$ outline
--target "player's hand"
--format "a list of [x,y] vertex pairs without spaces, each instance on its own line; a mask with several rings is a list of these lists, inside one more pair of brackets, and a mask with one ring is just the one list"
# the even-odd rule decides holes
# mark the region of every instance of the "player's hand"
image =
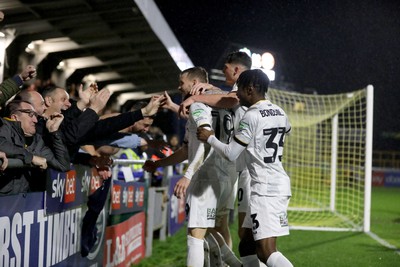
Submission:
[[0,170],[0,171],[4,171],[7,168],[8,164],[8,158],[7,158],[5,153],[4,152],[0,152],[0,160],[1,158],[0,163],[1,163]]
[[165,97],[165,101],[163,103],[161,107],[164,108],[168,109],[174,112],[178,113],[179,109],[179,105],[178,105],[172,101],[166,90],[163,95]]
[[157,165],[156,161],[150,160],[146,160],[142,168],[144,168],[142,169],[148,172],[153,173],[154,173],[158,166]]
[[208,139],[210,135],[214,135],[214,131],[205,129],[204,127],[198,127],[197,129],[197,133],[196,133],[198,140],[199,140],[203,142],[207,142],[207,138]]
[[206,91],[208,90],[212,90],[214,86],[212,84],[206,83],[196,83],[198,84],[194,85],[190,91],[190,95],[198,95],[202,94]]
[[195,102],[192,96],[191,96],[181,103],[179,108],[178,115],[182,118],[187,119],[188,117],[190,105],[194,103]]
[[36,68],[32,65],[27,65],[24,69],[19,75],[22,80],[23,81],[27,81],[36,77],[37,73],[36,72]]
[[174,194],[178,199],[187,197],[186,196],[186,191],[190,183],[190,179],[189,179],[184,176],[176,183],[176,184],[174,188]]
[[46,122],[46,127],[50,133],[55,132],[59,129],[59,127],[62,122],[64,118],[64,117],[61,113],[55,112],[52,114],[51,114],[49,118]]
[[37,156],[34,155],[32,159],[32,164],[35,166],[39,167],[41,169],[47,169],[47,162],[46,158],[41,157]]

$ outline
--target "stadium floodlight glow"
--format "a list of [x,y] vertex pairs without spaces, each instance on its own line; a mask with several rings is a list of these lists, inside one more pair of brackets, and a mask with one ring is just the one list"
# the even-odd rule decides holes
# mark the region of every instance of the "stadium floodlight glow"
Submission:
[[275,60],[272,54],[268,52],[265,52],[261,57],[261,62],[262,68],[266,69],[267,70],[272,70],[275,64]]
[[247,53],[252,59],[252,65],[251,69],[259,69],[263,70],[264,73],[266,73],[271,82],[275,80],[275,72],[273,68],[275,64],[275,60],[273,56],[270,52],[264,52],[261,56],[261,54],[251,52],[248,48],[244,47],[245,48],[239,49],[239,51]]

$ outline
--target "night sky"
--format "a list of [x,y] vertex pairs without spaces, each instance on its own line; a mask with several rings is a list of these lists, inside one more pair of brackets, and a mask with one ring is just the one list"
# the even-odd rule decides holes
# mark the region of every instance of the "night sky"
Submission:
[[315,90],[320,94],[347,92],[363,88],[370,83],[375,87],[374,113],[374,149],[400,150],[400,1],[394,0],[389,1],[383,0],[327,1],[315,0],[270,1],[266,0],[220,1],[155,0],[155,1],[183,48],[196,66],[202,66],[208,69],[215,68],[230,46],[234,43],[265,51],[271,51],[276,58],[277,79],[294,84],[297,90],[307,92],[311,89]]

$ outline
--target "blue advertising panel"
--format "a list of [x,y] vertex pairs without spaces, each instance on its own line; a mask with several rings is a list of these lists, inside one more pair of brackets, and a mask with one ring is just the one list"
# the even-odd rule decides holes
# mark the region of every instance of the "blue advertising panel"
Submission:
[[384,185],[388,187],[400,187],[400,171],[386,171],[384,175],[385,177],[384,181]]
[[169,199],[170,199],[168,207],[169,208],[168,217],[168,234],[171,235],[175,234],[184,224],[186,219],[185,206],[186,205],[185,200],[184,198],[179,199],[174,196],[174,188],[176,184],[182,176],[176,175],[171,177],[170,176],[169,193]]
[[[80,254],[80,227],[85,210],[85,206],[79,206],[61,211],[57,213],[51,214],[46,213],[44,206],[44,197],[46,193],[40,192],[0,197],[0,266],[99,266],[102,262],[102,253],[104,246],[103,238],[99,238],[97,246],[88,257],[82,258]],[[105,222],[102,227],[99,227],[99,236],[104,235],[105,227]],[[100,217],[105,221],[105,213]]]
[[111,192],[111,214],[113,215],[136,212],[144,210],[145,206],[145,195],[146,183],[142,182],[127,182],[120,180],[113,180],[113,184]]

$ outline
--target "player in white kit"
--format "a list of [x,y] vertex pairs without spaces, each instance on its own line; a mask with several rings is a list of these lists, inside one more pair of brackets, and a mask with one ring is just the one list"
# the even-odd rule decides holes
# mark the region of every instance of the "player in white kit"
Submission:
[[[249,55],[244,52],[236,51],[227,55],[224,65],[223,70],[225,77],[225,84],[234,88],[227,94],[214,94],[210,95],[204,94],[198,94],[207,90],[211,90],[215,87],[211,84],[198,83],[194,86],[191,92],[192,96],[182,102],[180,109],[182,117],[189,106],[195,102],[201,102],[213,107],[224,108],[231,108],[234,113],[234,129],[238,129],[239,122],[248,108],[240,105],[236,94],[237,90],[236,82],[240,74],[244,71],[250,69],[252,65],[252,61]],[[246,166],[243,154],[236,159],[236,169],[238,178],[237,183],[238,227],[238,234],[241,241],[244,236],[246,228],[243,224],[249,203],[250,193],[250,176]],[[249,243],[239,247],[239,251],[243,265],[250,266],[259,266],[259,261],[256,255],[254,240]],[[229,209],[234,209],[234,205],[236,194],[233,194],[228,204]],[[227,244],[231,246],[230,233],[226,231],[223,235]]]
[[[217,133],[219,138],[226,143],[229,143],[233,130],[232,114],[226,110],[213,110],[207,105],[200,103],[193,103],[190,108],[189,117],[187,122],[184,143],[183,147],[170,156],[155,162],[147,161],[143,168],[150,171],[156,167],[165,166],[177,163],[187,158],[189,162],[189,166],[186,171],[184,176],[179,180],[174,190],[174,194],[179,198],[186,196],[186,209],[188,220],[187,226],[188,228],[188,249],[187,266],[203,266],[204,259],[203,240],[208,229],[223,227],[228,227],[227,218],[228,211],[226,204],[233,190],[234,167],[234,163],[218,155],[210,146],[199,141],[196,137],[196,132],[198,127],[204,127],[208,129],[214,129]],[[207,74],[205,70],[199,67],[195,67],[181,72],[179,89],[184,96],[189,92],[189,88],[194,84],[200,81],[207,81]],[[236,259],[236,265],[230,262],[231,266],[241,266],[241,262]],[[167,107],[173,110],[175,108]],[[170,102],[170,106],[174,105]]]
[[222,143],[214,136],[212,132],[203,128],[198,128],[198,138],[209,143],[216,151],[231,160],[235,160],[245,150],[245,158],[251,179],[250,203],[244,225],[253,229],[245,232],[245,237],[240,242],[246,244],[247,239],[256,241],[256,249],[258,258],[269,267],[289,267],[294,265],[281,253],[277,251],[276,242],[277,237],[290,234],[287,215],[287,209],[291,195],[290,180],[283,167],[281,161],[285,136],[291,129],[289,121],[284,111],[276,105],[265,99],[269,84],[269,78],[260,70],[247,70],[242,73],[237,81],[238,90],[237,94],[241,105],[249,107],[240,122],[239,129],[235,130],[234,140],[227,145]]

